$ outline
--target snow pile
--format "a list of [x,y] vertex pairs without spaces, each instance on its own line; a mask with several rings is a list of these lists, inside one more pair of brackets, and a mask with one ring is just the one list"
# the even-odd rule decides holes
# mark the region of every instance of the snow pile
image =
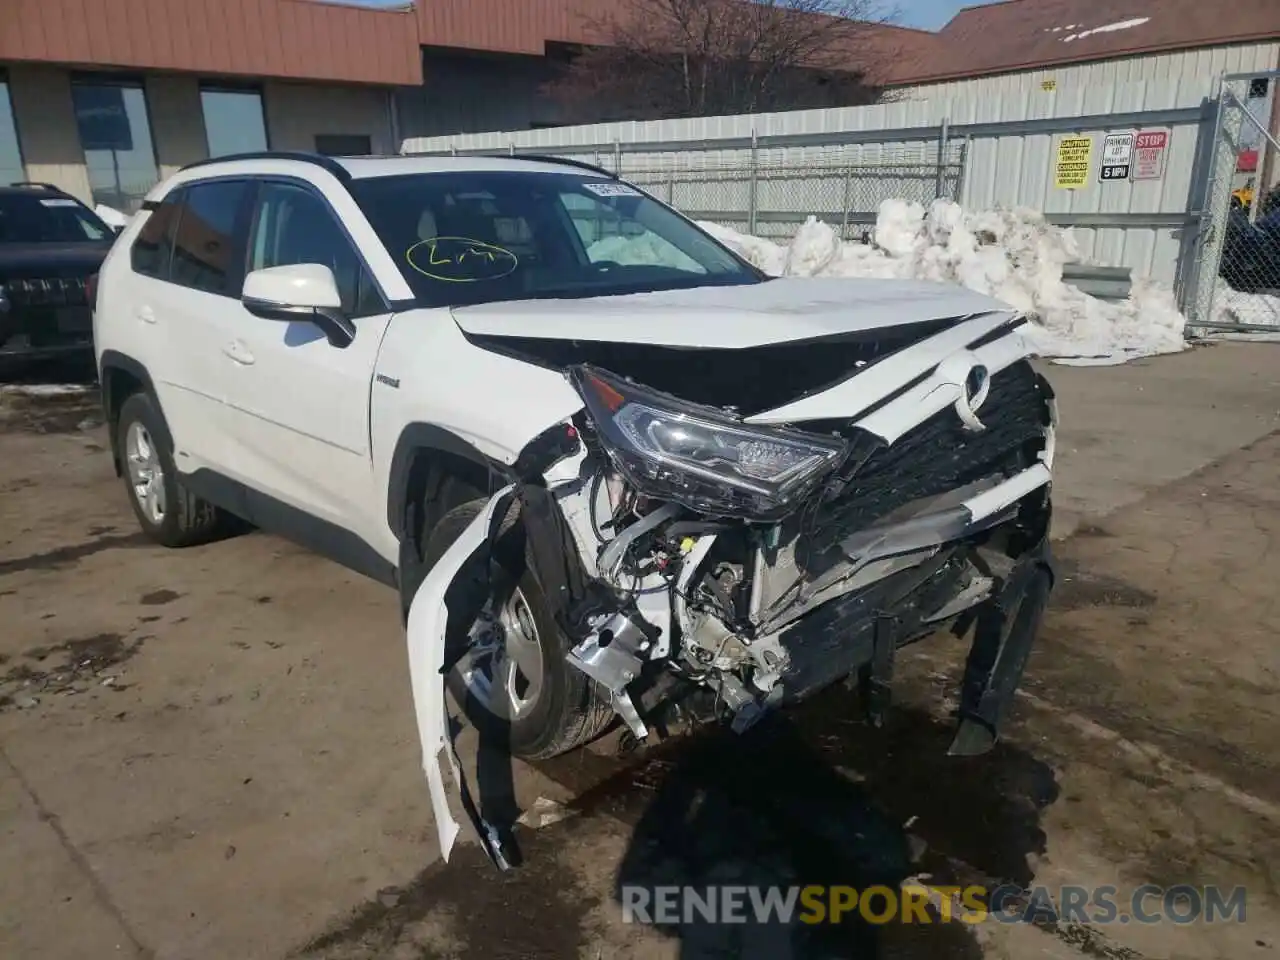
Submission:
[[94,209],[95,214],[105,223],[110,227],[117,228],[122,228],[128,225],[131,219],[131,216],[104,204],[97,204]]
[[1063,264],[1081,259],[1072,232],[1050,226],[1038,212],[1023,208],[970,213],[951,201],[938,200],[928,207],[900,200],[886,200],[881,206],[870,244],[842,242],[833,228],[811,217],[786,246],[706,222],[699,225],[770,275],[908,278],[957,283],[1000,300],[1032,317],[1027,335],[1041,355],[1076,363],[1120,363],[1139,357],[1180,351],[1186,346],[1183,334],[1185,322],[1169,289],[1135,278],[1130,299],[1120,302],[1100,301],[1061,281]]
[[1062,38],[1062,42],[1067,43],[1086,38],[1093,35],[1131,29],[1149,22],[1150,17],[1139,17],[1115,22],[1098,27],[1081,31]]
[[1280,334],[1280,296],[1262,293],[1240,293],[1220,278],[1214,291],[1213,308],[1213,321],[1221,323],[1236,323],[1263,326],[1274,326]]

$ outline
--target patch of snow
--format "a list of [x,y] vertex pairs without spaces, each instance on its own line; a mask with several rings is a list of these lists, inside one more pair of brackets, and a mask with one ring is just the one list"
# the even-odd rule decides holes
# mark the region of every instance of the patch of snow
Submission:
[[131,219],[131,216],[104,204],[99,204],[95,206],[94,211],[98,217],[110,227],[118,227],[122,228],[128,225]]
[[[1095,34],[1120,31],[1143,25],[1149,21],[1150,17],[1138,17],[1112,23],[1071,34],[1063,38],[1061,42],[1068,43],[1078,39],[1082,39]],[[1066,29],[1073,29],[1074,25]]]
[[1212,318],[1214,322],[1225,323],[1237,323],[1264,326],[1275,326],[1280,334],[1280,296],[1269,294],[1250,294],[1238,292],[1224,281],[1219,279],[1214,294]]
[[699,225],[767,273],[776,276],[824,276],[926,280],[956,283],[1000,300],[1031,317],[1027,335],[1040,355],[1061,360],[1110,364],[1185,349],[1185,319],[1178,310],[1170,289],[1136,278],[1130,298],[1119,303],[1096,299],[1062,281],[1063,264],[1082,259],[1071,231],[1050,226],[1039,212],[1025,208],[971,212],[948,200],[937,200],[929,207],[894,199],[882,202],[870,244],[842,242],[832,227],[811,217],[785,246],[706,222]]
[[94,389],[91,385],[79,384],[0,384],[0,395],[39,397],[48,397],[78,395],[87,393]]

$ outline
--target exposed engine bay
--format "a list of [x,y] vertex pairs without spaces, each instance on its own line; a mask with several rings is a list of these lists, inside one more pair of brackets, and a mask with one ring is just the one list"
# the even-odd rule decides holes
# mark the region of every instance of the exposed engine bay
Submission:
[[[972,635],[951,753],[978,755],[995,744],[1002,715],[1017,687],[1052,584],[1048,537],[1056,412],[1052,390],[1027,360],[1028,349],[1008,315],[970,318],[920,332],[923,338],[857,365],[855,373],[822,389],[770,395],[771,409],[697,403],[650,386],[640,364],[626,364],[631,377],[575,356],[561,369],[582,397],[583,409],[527,444],[511,481],[423,585],[432,618],[411,610],[411,649],[415,616],[439,631],[448,579],[517,507],[528,538],[531,567],[570,646],[568,657],[636,738],[643,741],[670,691],[693,688],[711,695],[715,716],[742,732],[771,710],[851,677],[859,682],[871,722],[879,725],[889,707],[895,657],[904,646],[943,630]],[[423,728],[423,742],[447,749],[441,722]]]
[[[675,421],[659,421],[652,411],[677,405],[587,366],[574,371],[588,405],[575,427],[583,439],[585,488],[560,500],[591,576],[611,587],[613,610],[587,616],[587,633],[570,654],[571,662],[607,690],[616,711],[639,739],[649,732],[634,696],[657,664],[713,691],[735,729],[744,729],[772,706],[801,698],[866,667],[874,687],[898,647],[946,626],[971,626],[970,614],[1010,582],[1016,567],[1041,561],[1049,511],[1046,484],[1027,489],[1041,474],[1008,484],[1045,463],[1052,426],[1048,387],[1024,361],[1002,372],[989,389],[995,401],[981,430],[970,430],[951,409],[935,416],[891,447],[855,430],[832,444],[831,434],[778,433],[796,452],[748,436],[738,445],[737,464],[749,478],[776,468],[779,459],[793,457],[792,475],[771,487],[764,480],[739,490],[696,475],[692,480],[610,450],[602,422],[623,412],[621,431],[693,432],[700,428],[695,414],[683,411]],[[801,472],[805,462],[834,467],[809,480]],[[997,717],[990,717],[982,738],[993,743]]]

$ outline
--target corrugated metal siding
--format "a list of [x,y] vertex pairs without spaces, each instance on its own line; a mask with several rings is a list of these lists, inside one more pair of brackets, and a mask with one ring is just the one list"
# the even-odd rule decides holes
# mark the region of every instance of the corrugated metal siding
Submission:
[[428,45],[542,55],[548,42],[582,43],[592,40],[591,22],[607,15],[616,4],[611,0],[495,0],[419,0],[416,6],[421,44]]
[[[643,145],[643,151],[625,153],[623,171],[676,165],[676,153],[661,150],[663,142],[701,145],[678,153],[679,170],[743,167],[750,152],[739,146],[717,149],[717,140],[791,134],[821,134],[827,145],[761,149],[760,209],[781,213],[790,202],[798,212],[832,206],[830,177],[790,182],[786,188],[767,183],[769,164],[806,165],[830,161],[871,167],[865,192],[869,211],[885,196],[921,197],[919,178],[894,167],[932,163],[937,155],[937,129],[945,117],[954,125],[1005,124],[1007,129],[986,130],[968,141],[960,199],[967,207],[1026,206],[1053,215],[1128,214],[1161,215],[1177,220],[1187,215],[1199,128],[1194,122],[1173,126],[1164,177],[1158,181],[1098,183],[1098,165],[1103,133],[1135,129],[1103,124],[1077,131],[1094,135],[1093,165],[1088,186],[1078,190],[1056,189],[1053,182],[1054,145],[1064,132],[1044,133],[1026,130],[1025,121],[1199,108],[1206,102],[1203,80],[1195,75],[1161,80],[1058,88],[1052,92],[1020,90],[1003,96],[986,95],[898,101],[867,107],[669,121],[602,124],[542,130],[413,139],[403,143],[405,152],[520,149],[593,155],[610,165],[614,143]],[[1180,226],[1075,227],[1082,253],[1102,264],[1131,267],[1137,275],[1174,283],[1181,232]],[[740,211],[744,220],[748,185],[744,178],[718,173],[693,186],[682,179],[672,192],[676,205],[695,211]],[[928,134],[837,146],[841,134],[865,137],[869,132],[929,130]],[[660,179],[645,173],[645,183],[659,183],[659,195],[666,196]],[[757,232],[776,232],[776,224],[764,224]]]
[[421,82],[421,64],[415,17],[411,11],[381,10],[302,0],[14,0],[7,0],[0,35],[0,61],[31,61],[206,73],[390,84],[415,84]]
[[1199,78],[1206,96],[1213,95],[1217,78],[1224,72],[1244,72],[1274,70],[1280,65],[1280,42],[1214,47],[1171,53],[1123,58],[956,81],[899,88],[894,95],[912,99],[1007,96],[1025,92],[1041,95],[1043,83],[1052,82],[1058,90],[1143,81],[1166,81]]

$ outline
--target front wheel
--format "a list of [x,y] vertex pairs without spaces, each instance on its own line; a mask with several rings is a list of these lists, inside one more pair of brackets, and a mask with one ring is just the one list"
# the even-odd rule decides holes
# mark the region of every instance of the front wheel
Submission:
[[[508,572],[507,583],[491,584],[487,578],[456,581],[453,589],[467,594],[448,604],[451,610],[479,611],[466,633],[464,650],[448,677],[448,687],[473,724],[506,740],[511,753],[526,759],[545,759],[570,751],[599,735],[612,722],[613,710],[595,690],[595,683],[567,662],[570,642],[558,627],[525,557],[522,524],[504,524],[497,550],[501,568]],[[482,498],[460,505],[440,519],[429,537],[422,561],[424,569],[432,567],[486,505]]]

